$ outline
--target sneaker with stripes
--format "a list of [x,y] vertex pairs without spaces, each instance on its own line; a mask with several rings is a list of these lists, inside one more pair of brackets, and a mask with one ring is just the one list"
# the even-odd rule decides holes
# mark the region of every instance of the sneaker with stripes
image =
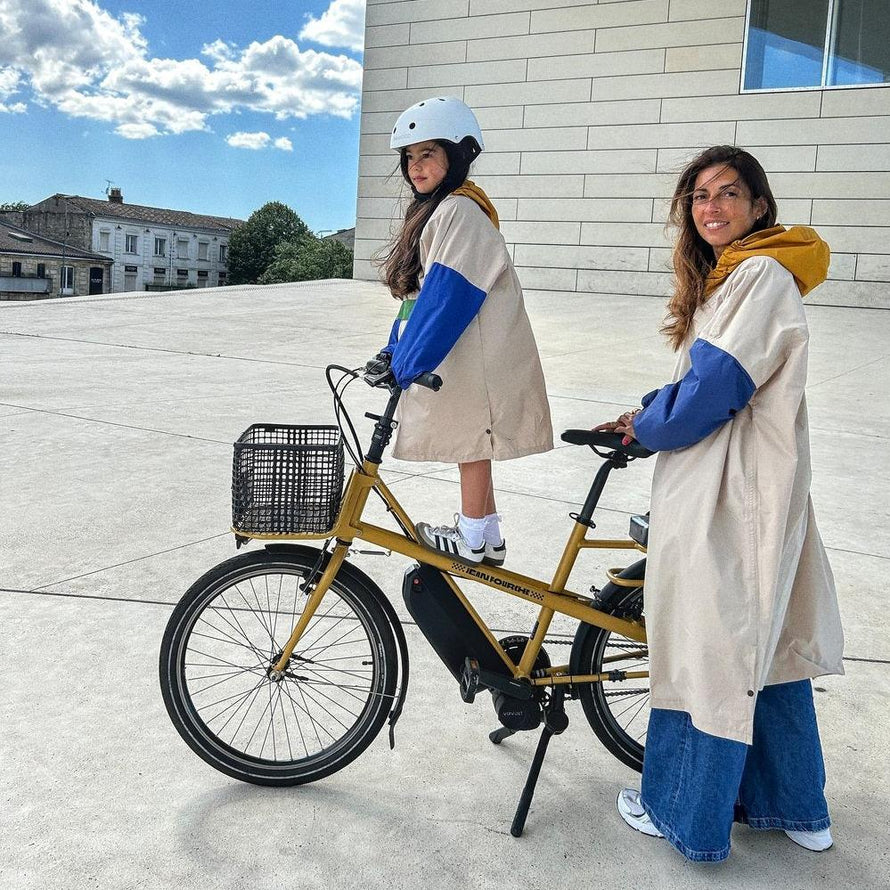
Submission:
[[421,542],[426,546],[463,559],[475,564],[481,563],[486,554],[486,547],[484,543],[478,548],[471,548],[464,538],[458,526],[458,517],[455,516],[455,526],[432,526],[428,523],[416,523],[415,528]]

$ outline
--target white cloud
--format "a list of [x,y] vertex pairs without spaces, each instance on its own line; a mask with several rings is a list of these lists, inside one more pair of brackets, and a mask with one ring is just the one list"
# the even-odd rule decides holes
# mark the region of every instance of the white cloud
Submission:
[[292,141],[286,137],[280,137],[273,140],[267,132],[249,132],[239,131],[226,137],[227,144],[233,147],[254,150],[260,150],[271,147],[290,152],[293,148]]
[[301,49],[294,41],[279,34],[243,48],[217,39],[201,48],[202,59],[152,58],[141,30],[145,19],[129,12],[117,18],[99,6],[98,0],[0,0],[0,110],[25,110],[22,102],[8,104],[12,94],[30,90],[32,100],[71,116],[110,122],[120,136],[131,139],[209,129],[210,116],[241,110],[273,114],[279,120],[327,114],[348,118],[357,110],[361,81],[361,63],[346,56]]
[[265,132],[237,132],[226,137],[227,144],[233,147],[254,150],[260,150],[266,148],[271,143],[271,138],[269,134]]
[[333,0],[327,10],[317,19],[310,16],[298,37],[331,47],[345,47],[358,52],[363,52],[364,36],[365,0]]
[[7,102],[20,90],[20,75],[18,71],[11,67],[0,67],[0,113],[24,113],[27,109],[26,103],[21,102]]
[[159,131],[153,124],[147,123],[125,123],[117,126],[115,132],[124,137],[130,139],[144,139],[159,135]]

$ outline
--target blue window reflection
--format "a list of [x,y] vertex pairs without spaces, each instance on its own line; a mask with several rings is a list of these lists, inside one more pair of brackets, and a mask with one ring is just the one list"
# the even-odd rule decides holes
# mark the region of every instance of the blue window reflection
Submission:
[[796,0],[752,0],[748,24],[744,86],[745,90],[762,90],[890,83],[890,0]]
[[776,89],[811,86],[819,86],[821,82],[823,61],[823,45],[817,46],[754,27],[749,29],[745,89]]

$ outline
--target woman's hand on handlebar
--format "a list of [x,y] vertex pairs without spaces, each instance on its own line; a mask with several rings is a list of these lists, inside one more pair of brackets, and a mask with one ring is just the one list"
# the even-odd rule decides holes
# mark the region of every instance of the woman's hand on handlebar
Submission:
[[623,412],[616,421],[604,422],[593,427],[593,431],[607,431],[625,434],[621,444],[628,445],[636,438],[633,421],[636,414],[642,409],[638,408]]

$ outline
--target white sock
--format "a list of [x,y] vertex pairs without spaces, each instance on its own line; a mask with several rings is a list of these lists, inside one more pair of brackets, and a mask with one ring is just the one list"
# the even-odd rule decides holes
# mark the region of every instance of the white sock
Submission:
[[501,518],[498,513],[485,515],[484,520],[485,524],[483,534],[483,541],[494,546],[499,546],[504,542],[500,528],[500,522]]
[[485,518],[473,518],[467,517],[462,513],[459,514],[458,527],[460,532],[468,546],[472,549],[477,549],[483,544],[483,535],[486,521]]

